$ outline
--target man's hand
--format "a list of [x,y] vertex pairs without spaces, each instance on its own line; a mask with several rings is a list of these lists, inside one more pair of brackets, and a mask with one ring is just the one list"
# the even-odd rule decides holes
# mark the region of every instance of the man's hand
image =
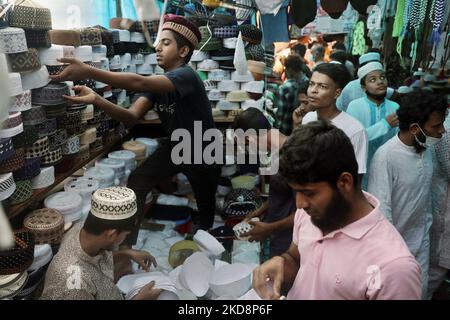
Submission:
[[56,75],[50,76],[51,80],[56,82],[69,81],[76,81],[84,79],[89,78],[89,71],[91,67],[81,61],[74,58],[62,58],[57,60],[65,64],[69,64],[63,71]]
[[283,282],[284,274],[284,258],[280,256],[276,256],[269,260],[264,263],[253,271],[253,278],[252,285],[254,289],[260,297],[266,300],[276,300],[280,299],[281,293],[280,295],[281,286]]
[[241,235],[241,237],[249,237],[249,241],[262,241],[266,239],[266,238],[270,236],[273,230],[271,225],[272,224],[263,222],[257,221],[249,221],[248,223],[254,227],[248,232]]
[[386,117],[386,120],[388,123],[392,128],[397,127],[399,125],[399,121],[396,113],[394,112]]
[[307,104],[302,103],[300,106],[293,111],[292,116],[293,124],[294,128],[301,124],[305,115],[309,112],[313,110],[314,109]]
[[152,263],[155,267],[157,266],[156,259],[149,253],[145,251],[140,251],[131,249],[127,251],[127,253],[131,259],[138,264],[140,268],[144,269],[145,271],[149,271],[151,265]]
[[133,299],[136,300],[156,300],[159,296],[162,291],[162,289],[154,289],[155,282],[151,280],[151,282],[144,286],[139,292]]
[[64,95],[63,97],[67,100],[72,102],[76,104],[94,104],[96,99],[99,95],[94,91],[88,87],[84,86],[74,86],[73,89],[77,94],[77,96],[73,97]]

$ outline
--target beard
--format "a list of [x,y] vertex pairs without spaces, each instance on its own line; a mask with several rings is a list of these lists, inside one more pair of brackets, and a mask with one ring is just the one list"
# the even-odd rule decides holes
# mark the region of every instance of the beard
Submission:
[[345,226],[349,216],[350,215],[351,205],[342,195],[338,190],[334,190],[332,198],[325,210],[323,216],[319,218],[311,216],[311,222],[317,227],[323,231],[328,233],[336,230],[341,228]]
[[384,94],[373,94],[368,91],[366,91],[367,96],[377,101],[381,101],[385,99],[387,94],[387,90]]

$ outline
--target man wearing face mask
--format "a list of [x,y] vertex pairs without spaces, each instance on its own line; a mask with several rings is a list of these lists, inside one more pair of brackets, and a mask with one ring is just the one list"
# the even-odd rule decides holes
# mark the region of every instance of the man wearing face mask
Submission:
[[400,132],[377,150],[373,159],[369,173],[369,182],[368,191],[377,197],[380,201],[380,209],[401,234],[412,253],[421,266],[422,276],[422,294],[424,298],[427,292],[430,246],[429,233],[433,218],[430,193],[433,170],[432,155],[429,148],[440,140],[445,130],[443,124],[445,119],[447,107],[446,99],[440,96],[427,91],[418,90],[403,97],[400,108],[397,112],[399,123]]
[[[358,75],[361,86],[365,93],[364,97],[351,101],[346,112],[361,122],[365,128],[367,132],[369,143],[367,162],[367,167],[370,167],[370,163],[377,149],[387,141],[393,137],[398,131],[398,121],[396,113],[400,105],[386,98],[387,90],[387,80],[383,66],[380,62],[371,62],[358,70]],[[367,175],[363,180],[363,189],[367,189]]]

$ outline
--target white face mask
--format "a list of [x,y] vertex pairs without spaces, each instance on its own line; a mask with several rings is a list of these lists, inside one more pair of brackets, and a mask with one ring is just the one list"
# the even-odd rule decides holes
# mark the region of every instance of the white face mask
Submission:
[[433,146],[437,144],[442,138],[437,138],[429,136],[427,136],[418,124],[417,125],[422,133],[425,137],[425,142],[421,142],[417,137],[416,134],[414,137],[416,142],[421,146],[425,148],[428,148]]

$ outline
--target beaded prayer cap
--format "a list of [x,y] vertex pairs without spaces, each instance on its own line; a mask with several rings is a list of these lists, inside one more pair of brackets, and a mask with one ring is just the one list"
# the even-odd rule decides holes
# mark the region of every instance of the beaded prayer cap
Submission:
[[136,198],[135,193],[131,189],[124,187],[110,187],[112,188],[100,189],[95,191],[92,197],[91,204],[91,213],[95,216],[101,219],[112,220],[122,220],[130,218],[136,213],[137,209]]
[[191,22],[183,17],[171,14],[165,15],[162,30],[170,30],[175,32],[186,38],[195,48],[201,40],[201,35],[199,30],[197,26],[196,26]]

